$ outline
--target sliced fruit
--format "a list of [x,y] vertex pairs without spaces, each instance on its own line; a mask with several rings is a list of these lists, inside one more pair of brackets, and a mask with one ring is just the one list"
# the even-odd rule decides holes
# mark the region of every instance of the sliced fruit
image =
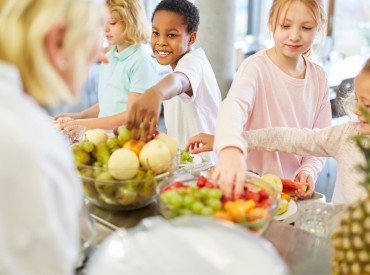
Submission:
[[281,199],[279,202],[278,208],[277,215],[280,215],[286,212],[287,212],[288,208],[288,201],[284,199]]
[[227,221],[231,222],[233,221],[232,218],[227,212],[223,211],[215,211],[213,214],[214,217],[218,219]]
[[304,183],[297,182],[287,179],[281,179],[283,186],[283,190],[281,191],[291,196],[295,196],[295,191],[302,189],[304,193],[305,192],[307,191],[307,185],[303,184]]
[[285,199],[289,202],[291,200],[291,196],[290,195],[283,192],[281,192],[281,199]]
[[262,176],[261,175],[261,179],[271,184],[278,192],[279,193],[281,193],[283,189],[283,187],[281,179],[277,176],[273,174],[266,174]]
[[248,200],[252,200],[256,203],[258,203],[260,200],[260,194],[252,191],[247,190],[245,194],[245,199]]
[[251,222],[263,219],[267,217],[268,217],[269,214],[268,213],[263,211],[263,208],[259,208],[257,207],[252,209],[247,213],[249,214],[247,219],[248,219],[249,222]]

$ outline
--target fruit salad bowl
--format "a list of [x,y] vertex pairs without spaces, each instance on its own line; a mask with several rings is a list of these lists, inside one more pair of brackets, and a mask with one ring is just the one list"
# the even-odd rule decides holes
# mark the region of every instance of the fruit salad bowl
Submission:
[[168,219],[172,219],[179,216],[192,215],[196,215],[207,218],[223,220],[241,225],[260,235],[264,233],[268,227],[271,221],[276,214],[278,209],[278,203],[280,199],[280,195],[272,185],[267,182],[257,178],[247,175],[245,181],[244,196],[240,199],[233,201],[225,201],[220,190],[208,179],[203,176],[199,176],[198,180],[187,181],[183,182],[178,180],[174,182],[169,179],[161,183],[157,188],[157,202],[162,216]]
[[[106,167],[102,167],[90,165],[76,164],[77,169],[82,182],[85,195],[91,203],[105,209],[112,210],[130,210],[143,207],[155,201],[157,186],[164,180],[171,176],[178,166],[178,158],[174,157],[171,161],[160,164],[161,168],[161,172],[156,174],[156,167],[146,168],[141,167],[137,169],[115,169],[115,171]],[[117,179],[111,176],[120,173],[131,174],[135,174],[134,178],[126,179]]]

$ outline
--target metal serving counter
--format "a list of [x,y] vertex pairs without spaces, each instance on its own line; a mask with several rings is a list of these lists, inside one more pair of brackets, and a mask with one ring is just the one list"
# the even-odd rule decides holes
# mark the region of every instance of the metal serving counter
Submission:
[[[330,246],[330,240],[318,237],[291,225],[280,221],[273,220],[268,229],[262,237],[271,242],[281,257],[286,263],[292,274],[330,274],[331,270],[330,261],[331,257]],[[93,218],[97,223],[97,227],[99,232],[99,240],[102,240],[111,233],[118,228],[130,228],[135,226],[144,218],[152,216],[159,215],[159,210],[155,201],[149,205],[141,209],[128,211],[117,211],[105,210],[88,203],[88,208]],[[339,210],[343,206],[338,206]]]

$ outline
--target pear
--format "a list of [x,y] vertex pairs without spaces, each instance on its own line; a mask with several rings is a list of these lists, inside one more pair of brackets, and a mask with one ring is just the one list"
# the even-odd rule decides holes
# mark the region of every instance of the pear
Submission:
[[89,163],[91,159],[90,154],[85,151],[81,149],[74,151],[74,159],[76,163],[81,164],[87,164]]
[[85,194],[90,198],[98,199],[98,193],[95,187],[94,181],[85,179],[82,179],[83,189]]
[[110,157],[110,151],[107,145],[105,144],[99,144],[99,145],[95,147],[93,152],[92,154],[96,157],[97,161],[98,161],[103,164],[108,162],[108,161]]
[[166,170],[170,165],[170,160],[172,159],[169,147],[161,140],[154,139],[145,144],[140,152],[139,157],[140,162],[142,166],[146,168],[151,169],[157,174],[158,174]]
[[98,192],[102,195],[106,197],[112,197],[113,194],[116,188],[116,183],[114,182],[108,182],[110,181],[114,180],[113,179],[111,175],[108,171],[106,171],[97,175],[95,183],[95,187]]
[[135,191],[133,186],[132,183],[128,183],[130,184],[122,185],[117,189],[115,196],[116,202],[123,205],[129,205],[134,203],[136,199],[137,195],[137,192]]
[[171,157],[172,158],[176,156],[178,152],[178,144],[176,139],[166,134],[162,133],[161,133],[155,136],[156,141],[157,140],[160,140],[164,142],[168,147],[170,151]]
[[140,166],[138,158],[136,154],[130,150],[125,148],[121,148],[114,151],[109,159],[108,164],[108,168],[111,174],[115,179],[119,179],[123,180],[127,179],[131,179],[137,175],[139,167]]
[[85,139],[86,139],[94,143],[95,146],[97,146],[100,144],[104,144],[106,143],[108,139],[108,135],[107,134],[104,130],[100,129],[92,129],[85,132]]

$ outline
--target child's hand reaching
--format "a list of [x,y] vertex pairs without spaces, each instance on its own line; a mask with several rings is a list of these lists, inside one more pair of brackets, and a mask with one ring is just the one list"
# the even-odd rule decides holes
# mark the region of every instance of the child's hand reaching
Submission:
[[76,128],[76,127],[81,128],[81,125],[85,130],[96,129],[96,119],[92,118],[89,119],[79,119],[67,121],[60,124],[60,129],[62,130],[66,128],[70,130]]
[[158,93],[154,90],[147,90],[143,95],[132,104],[129,110],[126,122],[126,127],[132,131],[130,136],[134,137],[138,135],[141,123],[142,123],[142,129],[141,136],[140,140],[144,142],[147,140],[147,137],[151,137],[156,130],[159,117],[161,109],[161,104],[163,100],[160,93]]
[[229,147],[224,149],[220,152],[218,156],[219,158],[215,169],[212,176],[213,183],[218,183],[225,199],[229,200],[234,199],[240,198],[243,194],[244,190],[244,183],[246,167],[246,163],[245,158],[243,154],[238,148],[233,147]]
[[54,115],[54,120],[57,121],[65,122],[71,120],[78,119],[78,114],[76,113],[61,113],[63,114],[59,114],[55,116]]
[[192,154],[196,154],[204,152],[212,151],[213,149],[214,139],[214,135],[207,134],[203,133],[197,134],[199,135],[194,136],[189,139],[185,149],[186,152],[190,151]]
[[297,198],[306,199],[311,198],[314,191],[314,185],[312,177],[305,171],[302,171],[298,173],[299,174],[295,177],[295,181],[302,183],[308,186],[306,192],[303,192],[303,190],[298,190],[295,192],[296,194],[295,200],[299,199]]
[[68,115],[74,115],[72,114],[61,114],[54,117],[53,122],[60,130],[64,130],[64,124],[69,122],[74,121],[74,119]]

